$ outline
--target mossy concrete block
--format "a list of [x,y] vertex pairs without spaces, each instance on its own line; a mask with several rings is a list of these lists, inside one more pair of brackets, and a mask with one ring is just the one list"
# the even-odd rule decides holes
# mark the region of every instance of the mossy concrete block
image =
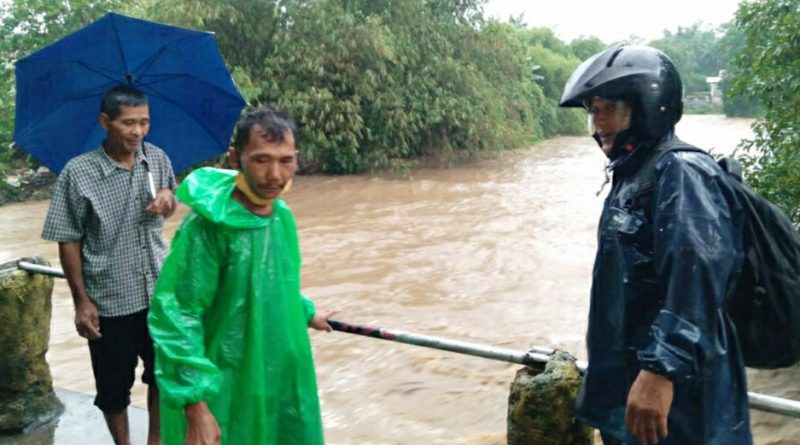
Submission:
[[591,445],[593,441],[593,430],[578,423],[574,420],[574,408],[577,394],[582,378],[573,357],[563,352],[557,352],[545,366],[537,368],[527,367],[518,370],[510,391],[507,424],[507,445]]
[[[61,412],[62,407],[53,390],[51,373],[45,357],[49,345],[53,279],[40,274],[33,274],[17,269],[16,261],[0,265],[0,358],[0,411],[0,434],[24,431],[50,421]],[[50,266],[45,259],[38,257],[22,259],[29,262]]]

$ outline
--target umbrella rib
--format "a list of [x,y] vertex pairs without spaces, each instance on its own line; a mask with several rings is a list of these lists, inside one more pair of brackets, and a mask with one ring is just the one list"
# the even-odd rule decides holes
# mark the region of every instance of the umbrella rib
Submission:
[[41,57],[36,59],[36,61],[43,61],[48,60],[58,62],[62,64],[76,64],[81,66],[112,81],[117,81],[113,71],[104,69],[101,66],[88,63],[86,61],[76,60],[67,60],[59,58],[49,57]]
[[[41,122],[45,120],[50,116],[56,113],[70,103],[70,101],[66,101],[51,109],[49,113],[44,116],[36,121],[35,123]],[[15,143],[17,138],[26,134],[30,131],[29,125],[22,129],[15,139]],[[26,149],[26,147],[20,145],[21,148]],[[91,95],[87,95],[86,97],[91,97]]]
[[[162,74],[158,76],[151,76],[147,79],[153,79],[149,82],[141,81],[136,86],[149,86],[163,81],[170,80],[182,77],[193,79],[204,85],[233,98],[237,98],[235,95],[224,89],[212,83],[209,83],[203,80],[185,73],[181,73],[177,74]],[[242,99],[242,102],[247,103],[241,97],[237,97]]]
[[157,58],[165,51],[167,47],[171,46],[179,42],[195,37],[192,35],[188,35],[170,42],[160,47],[158,51],[154,52],[151,56],[137,67],[137,70],[140,77],[143,77],[154,63]]
[[115,20],[115,16],[112,14],[110,17],[111,25],[114,31],[114,35],[115,39],[124,68],[125,72],[125,79],[128,85],[132,86],[132,80],[130,76],[131,74],[129,70],[126,58],[119,35],[119,31]]
[[[147,72],[154,64],[158,57],[166,51],[170,47],[180,42],[197,37],[196,33],[195,35],[188,35],[170,42],[160,48],[154,53],[136,69],[137,73],[136,77],[139,81],[137,86],[141,87],[158,83],[162,81],[184,77],[194,79],[215,90],[227,96],[236,97],[229,92],[214,84],[209,83],[188,74],[183,73],[179,74],[160,74],[157,79],[155,75],[150,77],[153,81],[147,82],[142,79],[147,79]],[[148,89],[150,94],[158,97],[162,100],[175,106],[181,108],[176,102],[166,97],[151,89]],[[204,125],[197,120],[194,116],[190,115],[192,120],[196,122],[200,128],[202,128],[211,139],[220,142],[209,131]],[[229,141],[222,141],[221,145],[227,145]],[[200,33],[204,35],[211,35],[207,33]]]
[[108,72],[103,70],[101,67],[94,65],[89,64],[83,61],[79,61],[78,64],[84,67],[88,70],[93,72],[110,80],[113,82],[117,80],[113,75]]
[[[214,84],[206,82],[198,78],[185,73],[151,75],[147,78],[147,72],[151,66],[155,63],[155,61],[167,48],[181,41],[196,37],[197,36],[189,35],[168,43],[155,52],[135,70],[137,70],[136,79],[140,79],[137,85],[150,85],[161,81],[173,79],[180,77],[187,77],[198,81],[208,86],[229,96],[234,96],[229,91],[225,90]],[[149,82],[141,80],[146,78],[153,79],[155,81]],[[200,33],[204,35],[210,35],[210,33]]]
[[[212,134],[211,134],[209,130],[191,114],[187,113],[191,118],[211,139],[219,143],[216,137]],[[159,98],[162,100],[171,104],[177,108],[182,109],[180,105],[171,99],[156,92],[152,91],[151,90],[150,94]],[[222,143],[223,145],[227,145],[228,141]]]

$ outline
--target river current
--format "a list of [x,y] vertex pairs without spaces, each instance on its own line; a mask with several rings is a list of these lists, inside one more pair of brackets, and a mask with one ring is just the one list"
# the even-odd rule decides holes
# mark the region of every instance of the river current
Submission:
[[[303,290],[319,307],[336,310],[338,319],[524,351],[533,346],[559,347],[585,360],[584,341],[597,222],[607,186],[599,196],[605,160],[594,142],[587,136],[554,138],[526,149],[499,154],[493,159],[462,164],[446,169],[424,168],[413,171],[410,177],[397,179],[365,176],[299,177],[286,197],[297,218],[303,256]],[[518,365],[341,333],[311,333],[328,444],[504,444],[508,389]],[[50,349],[47,356],[56,386],[91,394],[94,390],[87,345],[74,333],[72,304],[66,284],[59,279],[54,290]],[[58,267],[57,245],[39,239],[48,201],[0,206],[0,262],[39,253]],[[686,116],[678,126],[679,137],[702,147],[729,153],[741,138],[751,136],[750,120],[708,116]],[[800,445],[800,420],[753,411],[753,427],[758,445]],[[779,370],[750,372],[750,390],[800,401],[800,367]],[[168,222],[166,232],[170,238],[187,209],[183,206]],[[138,381],[132,398],[135,405],[145,407],[145,388]]]

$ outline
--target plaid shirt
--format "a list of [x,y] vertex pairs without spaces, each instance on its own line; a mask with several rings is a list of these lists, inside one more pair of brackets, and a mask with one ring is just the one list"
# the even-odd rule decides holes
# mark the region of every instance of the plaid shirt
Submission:
[[148,214],[145,210],[150,201],[147,167],[152,174],[156,189],[175,188],[175,179],[169,159],[162,150],[146,142],[143,150],[138,150],[132,170],[127,170],[106,154],[102,147],[71,159],[58,177],[50,206],[43,229],[42,239],[60,242],[81,242],[85,286],[90,299],[97,305],[100,315],[106,317],[132,314],[148,307],[155,283],[167,252],[167,245],[163,235],[164,216]]

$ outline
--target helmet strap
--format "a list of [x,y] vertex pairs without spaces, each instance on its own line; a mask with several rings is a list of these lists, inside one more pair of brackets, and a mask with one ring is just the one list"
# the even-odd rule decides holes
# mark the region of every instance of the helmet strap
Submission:
[[[638,139],[635,135],[632,130],[624,130],[616,135],[613,145],[607,156],[612,161],[620,157],[630,153],[638,146]],[[602,141],[596,132],[592,136],[602,149]]]

